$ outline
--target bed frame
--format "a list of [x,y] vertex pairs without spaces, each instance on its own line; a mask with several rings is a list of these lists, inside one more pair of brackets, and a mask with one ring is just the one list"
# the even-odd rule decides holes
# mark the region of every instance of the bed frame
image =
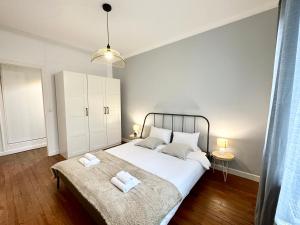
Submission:
[[[162,123],[160,127],[168,128],[166,121],[168,116],[172,119],[171,125],[172,131],[176,131],[175,122],[175,118],[181,118],[181,130],[182,132],[186,131],[187,132],[184,126],[188,117],[194,119],[193,132],[200,131],[196,127],[196,123],[199,118],[205,121],[207,125],[207,132],[204,136],[206,137],[206,147],[207,157],[210,157],[209,148],[209,137],[210,125],[209,121],[206,117],[199,115],[172,114],[168,113],[148,113],[145,117],[140,137],[142,138],[145,130],[146,125],[146,121],[152,114],[154,121],[154,126],[159,127],[157,123],[158,117],[162,117]],[[94,220],[98,225],[107,225],[105,221],[102,217],[99,211],[91,204],[82,195],[72,183],[69,179],[57,170],[52,169],[54,175],[57,181],[57,191],[60,187],[60,180],[62,180],[64,184],[75,196],[88,213]]]
[[[209,144],[210,122],[205,116],[199,115],[179,114],[163,113],[157,113],[151,112],[145,116],[140,137],[143,138],[145,131],[145,127],[150,124],[146,122],[150,120],[152,116],[152,121],[151,126],[169,129],[173,131],[188,132],[193,133],[200,132],[200,135],[198,144],[201,149],[206,151],[208,157],[210,157]],[[205,122],[205,127],[195,126],[200,124],[199,122]],[[186,126],[189,119],[189,126]],[[206,141],[203,143],[202,138]],[[160,120],[160,122],[157,121]]]

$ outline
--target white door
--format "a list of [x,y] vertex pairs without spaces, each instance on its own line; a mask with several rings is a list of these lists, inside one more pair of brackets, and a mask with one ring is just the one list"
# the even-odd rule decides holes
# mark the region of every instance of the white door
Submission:
[[71,72],[64,72],[64,80],[65,101],[66,116],[67,136],[68,154],[68,158],[76,155],[82,154],[89,151],[89,137],[88,114],[87,87],[87,75],[83,74]]
[[6,144],[8,145],[35,140],[42,139],[46,137],[44,117],[43,100],[41,77],[41,70],[32,68],[9,65],[2,65],[1,76],[3,96],[3,100],[5,123]]
[[116,144],[121,143],[121,111],[120,90],[120,81],[121,80],[108,78],[107,80],[106,78],[106,104],[108,108],[107,117],[107,135],[108,145],[112,145]]
[[88,81],[88,97],[89,115],[89,119],[90,141],[90,150],[95,150],[107,146],[106,123],[105,107],[105,90],[106,78],[92,75],[87,75]]

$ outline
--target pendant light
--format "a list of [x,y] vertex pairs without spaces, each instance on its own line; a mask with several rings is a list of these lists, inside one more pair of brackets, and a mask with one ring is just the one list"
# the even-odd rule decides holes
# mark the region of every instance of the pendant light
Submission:
[[108,18],[108,14],[111,10],[112,8],[110,4],[104,3],[102,6],[103,10],[107,13],[107,37],[107,41],[108,43],[106,48],[104,48],[100,49],[93,54],[91,60],[91,62],[96,62],[98,63],[112,65],[113,67],[124,68],[125,66],[125,62],[120,53],[110,47],[109,31]]

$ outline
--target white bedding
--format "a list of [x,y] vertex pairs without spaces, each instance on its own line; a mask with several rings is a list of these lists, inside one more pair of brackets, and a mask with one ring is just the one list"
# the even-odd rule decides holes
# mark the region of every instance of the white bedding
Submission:
[[[199,161],[191,159],[182,160],[172,156],[159,152],[160,146],[155,150],[152,150],[137,146],[135,146],[136,141],[137,142],[141,140],[135,140],[130,142],[107,150],[107,152],[115,156],[127,161],[140,168],[146,171],[154,174],[174,184],[177,188],[184,198],[188,195],[190,191],[204,173],[206,170],[207,164],[203,166]],[[174,215],[180,204],[179,204],[172,209],[162,221],[160,225],[166,225]],[[205,161],[209,163],[207,159],[202,160]],[[203,155],[205,159],[206,157]]]

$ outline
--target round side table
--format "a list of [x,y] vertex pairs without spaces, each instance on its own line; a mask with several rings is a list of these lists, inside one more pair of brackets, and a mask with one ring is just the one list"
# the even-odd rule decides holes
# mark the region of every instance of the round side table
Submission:
[[228,165],[230,161],[234,160],[235,155],[231,152],[224,152],[218,151],[214,151],[212,152],[213,162],[213,171],[214,173],[216,162],[216,160],[218,160],[222,162],[222,169],[224,180],[224,182],[226,182],[228,174]]

